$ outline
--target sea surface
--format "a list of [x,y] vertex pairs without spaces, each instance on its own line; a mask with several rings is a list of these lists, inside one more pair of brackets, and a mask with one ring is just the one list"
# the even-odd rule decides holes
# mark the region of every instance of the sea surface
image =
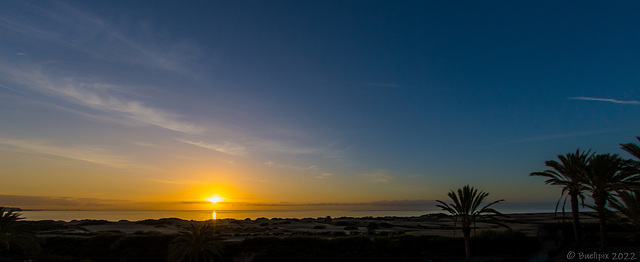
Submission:
[[[211,210],[163,211],[107,211],[65,210],[27,210],[21,211],[23,217],[30,221],[45,220],[59,220],[66,221],[88,219],[115,221],[125,220],[132,221],[138,221],[147,219],[176,218],[187,220],[203,221],[211,219],[225,219],[227,218],[236,219],[279,218],[314,218],[330,216],[335,218],[340,217],[416,217],[428,214],[440,213],[442,211],[437,209],[428,210],[423,210],[219,210],[215,211]],[[547,213],[554,212],[554,206],[540,208],[526,207],[503,209],[500,211],[505,214],[514,213]]]

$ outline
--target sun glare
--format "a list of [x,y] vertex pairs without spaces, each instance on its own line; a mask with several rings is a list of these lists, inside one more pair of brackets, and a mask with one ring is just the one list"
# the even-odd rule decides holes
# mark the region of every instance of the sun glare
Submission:
[[206,199],[206,200],[212,202],[214,204],[219,203],[217,202],[221,202],[225,199],[223,197],[217,196],[212,196],[207,198]]

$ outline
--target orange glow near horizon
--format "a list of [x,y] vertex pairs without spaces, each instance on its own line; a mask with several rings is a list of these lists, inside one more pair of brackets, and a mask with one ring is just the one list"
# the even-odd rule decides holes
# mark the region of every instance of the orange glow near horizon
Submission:
[[225,198],[221,197],[217,195],[213,196],[206,198],[206,200],[212,202],[214,204],[224,201]]

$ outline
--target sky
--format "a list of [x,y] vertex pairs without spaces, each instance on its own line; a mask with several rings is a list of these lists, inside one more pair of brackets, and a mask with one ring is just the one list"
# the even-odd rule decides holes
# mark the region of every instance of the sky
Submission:
[[[636,1],[605,2],[601,1],[461,1],[327,1],[3,1],[0,5],[0,204],[34,209],[139,210],[246,209],[370,208],[374,209],[433,208],[433,200],[447,200],[446,192],[469,184],[490,193],[490,199],[504,199],[508,202],[555,202],[561,191],[528,174],[546,169],[543,162],[580,148],[629,157],[618,144],[635,142],[640,133],[640,3]],[[217,195],[226,199],[214,205],[204,199]]]

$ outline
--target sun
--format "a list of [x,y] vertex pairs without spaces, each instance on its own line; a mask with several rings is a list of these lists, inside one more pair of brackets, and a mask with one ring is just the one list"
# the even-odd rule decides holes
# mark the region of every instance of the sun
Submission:
[[216,195],[217,196],[213,196],[206,198],[206,200],[212,202],[214,204],[219,203],[217,202],[221,202],[225,199],[224,198]]

